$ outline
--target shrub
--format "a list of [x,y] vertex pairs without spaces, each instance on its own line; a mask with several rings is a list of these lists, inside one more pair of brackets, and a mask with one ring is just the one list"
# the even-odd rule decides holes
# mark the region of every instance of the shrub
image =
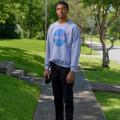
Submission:
[[21,38],[22,37],[22,33],[23,33],[21,28],[19,24],[17,24],[16,16],[12,13],[9,13],[8,17],[9,16],[5,21],[5,23],[1,23],[0,26],[0,38],[7,38],[11,39],[16,38]]
[[20,24],[0,24],[0,38],[11,38],[9,39],[17,38],[21,38],[22,36],[22,30],[19,25]]

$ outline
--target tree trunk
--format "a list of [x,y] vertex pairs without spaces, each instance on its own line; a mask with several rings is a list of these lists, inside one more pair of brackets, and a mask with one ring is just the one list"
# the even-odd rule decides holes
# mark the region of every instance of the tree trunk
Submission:
[[32,36],[32,23],[30,23],[29,30],[29,37],[31,40]]
[[82,41],[82,45],[85,45],[85,34],[84,29],[82,29],[82,33],[81,37]]
[[29,7],[29,37],[31,40],[32,36],[32,25],[33,27],[32,22],[33,22],[32,19],[32,3],[33,5],[32,0],[30,0]]
[[118,38],[120,41],[120,31],[119,34],[119,38]]
[[101,37],[104,35],[100,35],[100,40],[102,44],[102,48],[103,56],[102,63],[102,67],[106,67],[109,68],[109,63],[110,59],[109,61],[109,55],[105,44],[104,37]]

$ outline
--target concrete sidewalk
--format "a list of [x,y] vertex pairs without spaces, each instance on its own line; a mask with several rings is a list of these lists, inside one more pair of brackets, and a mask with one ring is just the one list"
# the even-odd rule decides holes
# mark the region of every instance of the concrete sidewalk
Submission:
[[[91,90],[90,86],[86,80],[85,80],[83,75],[82,72],[78,72],[77,74],[76,72],[76,78],[74,86],[74,120],[105,120],[105,118],[103,112],[102,112],[100,107],[92,91]],[[55,113],[53,100],[51,84],[47,85],[43,85],[41,82],[42,89],[42,93],[39,100],[38,101],[38,106],[37,106],[33,120],[55,120]]]

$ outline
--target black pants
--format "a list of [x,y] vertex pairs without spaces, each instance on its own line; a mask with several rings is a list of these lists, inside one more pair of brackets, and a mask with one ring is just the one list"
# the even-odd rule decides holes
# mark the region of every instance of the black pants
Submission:
[[69,73],[70,69],[70,68],[63,67],[55,64],[53,63],[51,63],[51,69],[52,85],[53,90],[54,102],[55,106],[56,120],[64,120],[64,107],[65,105],[65,118],[66,118],[65,120],[73,120],[73,111],[74,107],[73,102],[73,83],[71,84],[67,84],[66,78],[68,73]]

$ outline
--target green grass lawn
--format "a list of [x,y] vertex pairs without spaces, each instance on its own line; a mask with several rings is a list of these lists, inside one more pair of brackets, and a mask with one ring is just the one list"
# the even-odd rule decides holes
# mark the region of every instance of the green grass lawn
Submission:
[[[14,39],[16,40],[0,40],[0,61],[6,60],[9,61],[14,61],[17,67],[25,70],[26,71],[27,71],[37,76],[42,76],[43,72],[44,60],[45,45],[45,41],[41,40],[31,39],[33,40],[27,39],[18,40]],[[83,46],[81,50],[83,54],[89,54],[90,52],[90,48],[84,47]],[[94,51],[91,53],[96,54],[96,52]]]
[[[23,81],[15,79],[14,78],[5,76],[0,74],[0,116],[0,120],[32,120],[36,107],[38,98],[40,94],[40,89],[36,86],[31,85]],[[43,68],[44,58],[40,56],[40,50],[41,52],[44,48],[43,41],[41,42],[37,40],[30,40],[26,39],[24,40],[0,40],[0,61],[11,61],[15,62],[16,66],[20,69],[21,68],[29,72],[39,76],[42,74]],[[39,47],[42,46],[43,46],[43,47]]]
[[120,94],[117,94],[113,93],[115,94],[110,93],[100,92],[95,92],[95,95],[97,99],[102,107],[102,109],[104,112],[107,120],[120,120]]
[[[27,71],[36,75],[41,76],[42,76],[44,67],[45,46],[45,42],[42,40],[35,40],[24,39],[20,40],[4,40],[0,41],[0,61],[5,60],[14,61],[16,64],[18,68],[22,68]],[[120,69],[119,65],[112,62],[111,61],[111,65],[110,69],[104,68],[101,67],[101,60],[99,59],[91,58],[81,57],[81,64],[83,67],[88,67],[97,70],[90,70],[85,71],[86,75],[87,78],[92,81],[96,82],[100,82],[114,84],[120,84],[119,77],[120,79]],[[84,54],[88,54],[90,49],[85,46],[83,48],[82,46],[81,53]]]
[[[41,40],[33,40],[24,39],[20,40],[4,40],[0,41],[0,61],[5,60],[14,61],[16,64],[18,68],[22,68],[27,71],[36,75],[41,76],[42,76],[44,67],[45,46],[45,42]],[[114,62],[111,62],[110,67],[109,69],[101,67],[101,60],[96,58],[81,56],[80,62],[83,68],[87,68],[92,70],[86,70],[84,71],[87,79],[94,82],[107,83],[109,84],[120,85],[120,79],[119,81],[120,75],[120,65]],[[104,108],[106,108],[110,106],[113,107],[117,105],[118,104],[118,109],[120,106],[118,103],[120,96],[120,95],[106,93],[100,92],[102,93],[96,92],[95,91],[95,96],[96,95],[98,100],[102,106],[103,110],[104,110],[108,120],[120,120],[117,118],[119,117],[115,118],[117,116],[116,114],[120,115],[120,110],[119,110],[115,108],[113,112],[109,110],[105,110]],[[81,52],[83,54],[89,54],[90,49],[86,47],[82,47]],[[107,102],[107,101],[109,98],[109,97],[112,98],[113,102],[109,102],[109,106]],[[8,80],[8,79],[10,80],[14,78],[5,78]],[[15,97],[13,93],[13,98]],[[8,101],[8,105],[9,107],[9,103]],[[15,114],[17,114],[16,111]],[[97,53],[92,53],[95,54]],[[1,101],[0,104],[2,103]],[[113,114],[116,113],[115,115]]]
[[96,58],[92,58],[88,57],[90,58],[84,56],[84,57],[82,56],[80,61],[81,61],[80,63],[83,69],[86,68],[88,69],[86,70],[84,70],[86,77],[89,81],[100,83],[103,83],[115,85],[120,85],[120,64],[118,64],[114,62],[111,61],[110,68],[105,68],[101,67],[101,59]]
[[25,82],[14,78],[9,76],[7,76],[0,74],[0,120],[32,120],[34,113],[34,112],[36,108],[37,102],[40,92],[40,91],[39,87],[35,86],[36,85],[31,85]]
[[11,61],[15,62],[15,63],[18,69],[19,68],[24,69],[24,70],[37,76],[42,76],[43,69],[44,63],[44,59],[41,55],[41,52],[45,51],[44,45],[45,43],[43,41],[39,40],[33,40],[24,39],[20,40],[1,40],[0,43],[0,61],[5,61],[3,60]]
[[[85,56],[83,57],[82,55],[81,60],[81,65],[83,69],[86,68],[88,69],[86,70],[84,70],[85,75],[88,80],[93,82],[100,83],[110,84],[115,85],[119,85],[120,87],[120,64],[114,63],[116,62],[111,62],[110,67],[111,68],[103,68],[99,65],[101,65],[101,60],[96,58],[85,57]],[[102,109],[104,112],[107,120],[120,120],[120,94],[116,94],[104,92],[100,92],[96,91],[97,92],[94,92],[96,97],[102,108]]]
[[[92,38],[93,42],[99,42],[100,44],[99,36],[97,35],[92,35]],[[114,45],[116,46],[120,46],[120,40],[115,40]],[[111,45],[110,39],[106,39],[105,41],[107,45]],[[89,34],[88,37],[85,37],[89,40],[91,40],[91,36]],[[87,36],[87,35],[86,34],[86,36]]]
[[97,52],[94,50],[91,51],[91,48],[89,48],[86,46],[82,46],[81,49],[81,54],[88,55],[97,55]]

